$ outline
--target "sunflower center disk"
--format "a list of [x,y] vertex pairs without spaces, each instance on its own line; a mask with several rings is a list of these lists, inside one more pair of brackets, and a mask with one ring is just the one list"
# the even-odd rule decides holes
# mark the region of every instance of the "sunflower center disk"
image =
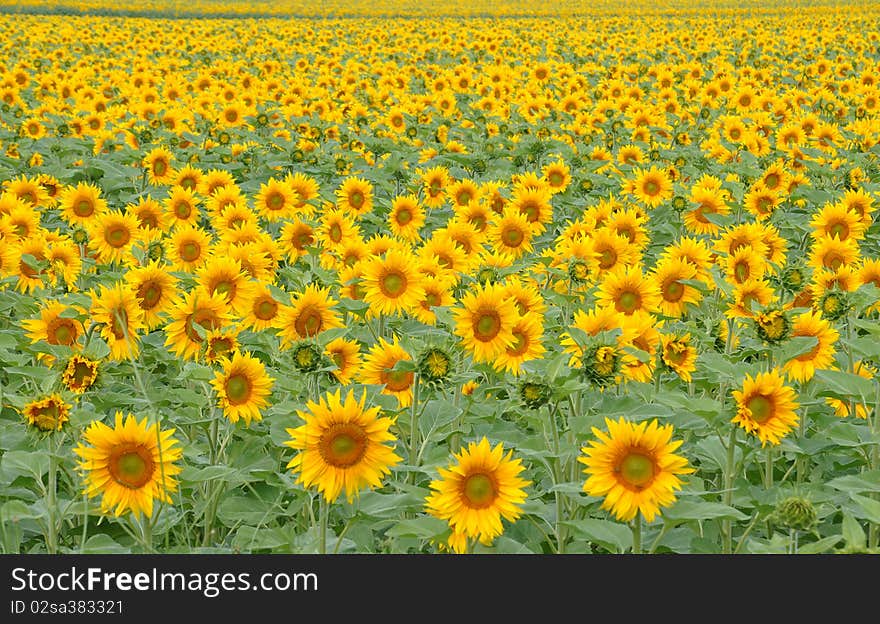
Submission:
[[237,405],[246,402],[250,394],[250,384],[248,380],[244,375],[238,374],[230,377],[226,383],[226,393],[228,401],[233,405]]
[[664,290],[665,299],[670,302],[677,302],[684,296],[684,286],[677,281],[672,281],[666,285],[665,292]]
[[524,241],[524,235],[519,229],[511,228],[504,231],[503,238],[505,244],[510,247],[517,247]]
[[90,216],[93,212],[94,208],[91,202],[87,200],[80,200],[75,204],[74,209],[75,214],[80,217],[86,217]]
[[766,422],[772,415],[773,409],[773,404],[768,398],[762,395],[758,395],[751,398],[747,401],[746,406],[750,410],[752,420],[762,424]]
[[493,312],[483,312],[478,316],[474,326],[475,339],[485,342],[490,341],[496,337],[501,329],[501,323],[499,315]]
[[837,236],[841,241],[848,237],[849,229],[846,224],[842,223],[835,223],[829,230],[829,235],[833,236]]
[[496,496],[495,486],[492,480],[488,475],[480,473],[475,473],[466,478],[463,487],[463,494],[467,504],[472,508],[480,509],[488,507],[492,504]]
[[399,225],[406,225],[412,221],[412,213],[407,209],[402,209],[397,212],[396,216],[396,220]]
[[641,489],[649,483],[654,477],[655,466],[652,459],[640,453],[629,453],[621,462],[619,466],[619,473],[623,480],[637,489]]
[[141,307],[147,310],[151,309],[157,305],[161,296],[161,288],[157,285],[153,283],[147,283],[140,288],[138,295],[141,301]]
[[398,297],[406,291],[407,285],[407,280],[405,276],[397,272],[391,272],[384,276],[382,280],[383,292],[386,296],[395,298]]
[[111,475],[117,483],[131,489],[137,489],[149,482],[153,475],[154,469],[154,463],[150,452],[144,446],[138,445],[136,446],[126,446],[116,450],[112,453],[108,466]]
[[408,371],[401,371],[389,370],[384,373],[384,385],[390,390],[396,392],[404,391],[412,385],[414,377],[413,373]]
[[338,468],[346,468],[356,464],[363,458],[367,447],[367,438],[365,433],[359,426],[350,424],[338,424],[332,426],[320,440],[319,449],[324,460],[329,464]]
[[255,315],[259,320],[270,320],[276,315],[277,309],[277,305],[272,301],[262,301],[256,306]]
[[313,336],[320,332],[323,322],[320,313],[311,308],[307,308],[300,315],[295,324],[295,328],[298,334],[302,336]]
[[55,339],[55,343],[62,345],[69,345],[72,343],[75,336],[75,332],[69,324],[65,323],[55,328],[54,333]]
[[619,296],[618,303],[618,311],[626,313],[632,313],[641,305],[641,299],[637,293],[626,291]]
[[200,253],[200,247],[196,243],[192,242],[188,242],[182,246],[181,251],[181,257],[184,261],[189,262],[193,262],[199,257]]

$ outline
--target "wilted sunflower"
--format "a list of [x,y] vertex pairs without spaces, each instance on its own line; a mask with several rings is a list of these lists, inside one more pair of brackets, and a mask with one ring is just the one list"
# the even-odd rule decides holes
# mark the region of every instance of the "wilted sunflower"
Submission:
[[136,358],[139,352],[139,331],[144,328],[144,314],[133,291],[125,282],[118,282],[111,286],[101,285],[99,291],[92,296],[91,319],[101,325],[100,335],[107,343],[110,348],[110,358],[116,360]]
[[[197,359],[204,343],[204,335],[207,331],[220,329],[232,321],[233,317],[225,298],[219,293],[211,295],[200,289],[195,289],[188,293],[178,294],[168,311],[169,320],[164,329],[166,336],[165,345],[174,355],[188,359]],[[202,330],[197,330],[197,326]]]
[[32,401],[26,404],[23,409],[23,414],[28,424],[43,432],[60,431],[65,423],[69,421],[70,407],[59,394],[55,393],[37,400]]
[[369,384],[384,385],[382,393],[397,396],[399,407],[408,407],[412,402],[415,376],[413,370],[393,370],[398,362],[412,360],[410,354],[399,344],[397,336],[393,336],[393,342],[389,343],[380,337],[378,343],[374,345],[363,361],[360,371],[360,378],[363,383]]
[[337,367],[332,371],[333,376],[342,384],[347,385],[360,372],[361,363],[360,346],[358,342],[339,337],[329,342],[324,348],[324,352]]
[[682,482],[678,475],[693,473],[694,469],[688,466],[688,459],[673,453],[683,442],[672,441],[673,427],[669,424],[660,426],[656,419],[649,422],[632,423],[621,417],[617,422],[605,418],[607,433],[593,427],[592,432],[598,439],[581,449],[584,455],[577,460],[586,465],[584,471],[588,476],[582,488],[589,496],[605,497],[600,508],[610,510],[620,521],[630,521],[640,512],[648,522],[652,522],[662,508],[671,505],[675,500],[675,491],[681,489]]
[[732,421],[759,438],[763,447],[768,441],[774,445],[779,444],[781,439],[798,424],[796,395],[794,390],[784,384],[784,378],[777,367],[771,371],[757,374],[754,378],[747,374],[741,390],[737,390],[732,393],[737,405],[737,411]]
[[351,390],[343,401],[337,388],[336,393],[328,393],[317,402],[308,401],[306,410],[297,410],[297,414],[305,422],[301,426],[285,430],[292,438],[283,444],[299,451],[286,466],[298,475],[297,482],[308,488],[315,486],[328,502],[334,502],[344,489],[350,503],[361,489],[380,487],[384,476],[390,474],[390,468],[400,462],[402,458],[395,454],[393,446],[386,445],[397,441],[389,429],[394,423],[393,419],[380,416],[382,410],[378,406],[365,409],[366,393],[358,401]]
[[696,370],[697,349],[690,343],[690,333],[681,336],[661,334],[661,361],[687,383],[693,379],[691,374]]
[[265,367],[261,361],[247,353],[235,352],[231,358],[222,359],[222,371],[215,372],[215,377],[210,381],[218,397],[218,404],[222,409],[225,417],[234,423],[242,418],[248,427],[252,420],[262,420],[260,410],[268,405],[268,398],[274,379],[266,374]]
[[43,340],[52,345],[74,346],[83,332],[82,323],[75,317],[79,314],[77,310],[57,301],[46,301],[40,312],[40,319],[24,319],[21,323],[26,332],[27,337],[34,343]]
[[72,392],[79,394],[83,393],[94,384],[97,378],[99,362],[77,354],[74,354],[67,362],[62,374],[62,383]]
[[157,424],[147,425],[147,418],[139,422],[130,413],[123,423],[123,412],[116,411],[115,425],[112,429],[100,421],[93,421],[83,433],[85,444],[81,442],[73,451],[81,458],[78,466],[85,476],[85,493],[91,498],[102,495],[101,507],[103,512],[113,511],[117,517],[129,510],[135,515],[153,516],[153,501],[170,502],[169,492],[177,487],[176,475],[182,470],[175,462],[182,456],[182,450],[174,436],[175,429],[157,430]]
[[[506,451],[500,442],[493,448],[484,436],[479,442],[471,442],[458,453],[452,453],[456,461],[445,468],[437,468],[441,479],[430,482],[431,493],[426,497],[426,509],[428,513],[449,523],[453,535],[463,535],[470,540],[479,540],[485,544],[489,544],[504,531],[502,520],[514,522],[521,516],[523,504],[528,496],[524,489],[532,483],[520,477],[524,469],[521,459],[513,459],[513,450]],[[455,538],[448,544],[460,553],[466,551],[467,542]]]

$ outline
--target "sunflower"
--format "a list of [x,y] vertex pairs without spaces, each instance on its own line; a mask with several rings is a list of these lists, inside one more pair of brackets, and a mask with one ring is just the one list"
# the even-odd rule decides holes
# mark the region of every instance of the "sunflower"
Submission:
[[240,347],[238,338],[241,328],[237,326],[233,326],[214,330],[207,330],[205,337],[205,348],[203,356],[205,362],[209,364],[215,364],[222,361],[238,351]]
[[358,342],[339,337],[326,344],[324,348],[324,352],[332,361],[336,367],[332,372],[334,376],[341,384],[346,385],[350,383],[359,372],[361,365],[360,346]]
[[270,178],[266,183],[260,185],[260,189],[255,199],[255,206],[258,212],[270,222],[291,216],[298,203],[298,197],[296,192],[287,181]]
[[672,198],[673,187],[672,182],[665,171],[652,165],[648,170],[636,167],[633,172],[635,177],[634,182],[633,192],[639,201],[649,207],[655,208],[664,202]]
[[[12,231],[15,237],[19,240],[24,240],[28,238],[39,234],[40,226],[40,212],[35,207],[15,198],[14,203],[6,214],[0,214],[0,218],[3,222],[3,229]],[[12,196],[6,193],[6,197],[12,197]]]
[[678,475],[693,473],[694,469],[688,466],[687,458],[674,454],[682,441],[672,441],[673,430],[672,425],[659,426],[656,419],[650,422],[632,423],[621,417],[617,422],[605,418],[607,433],[592,427],[593,435],[599,439],[582,448],[583,456],[577,459],[586,466],[583,472],[589,476],[582,487],[589,496],[605,497],[600,508],[611,511],[619,521],[630,521],[640,512],[647,522],[652,522],[662,508],[671,505],[675,500],[675,491],[681,489],[682,482]]
[[737,413],[731,421],[738,424],[749,433],[756,435],[761,441],[763,447],[768,441],[774,445],[778,445],[780,441],[798,422],[796,395],[794,390],[784,384],[784,378],[777,367],[768,372],[758,373],[754,378],[747,374],[741,390],[737,390],[732,393],[737,405]]
[[837,237],[821,236],[815,239],[810,249],[808,265],[816,269],[828,268],[834,270],[843,265],[857,265],[861,260],[860,250],[858,240],[852,237],[842,240]]
[[102,198],[100,188],[86,182],[81,182],[74,186],[65,187],[59,199],[59,205],[62,217],[72,226],[86,226],[96,217],[106,212],[107,208],[106,200]]
[[281,249],[292,262],[303,256],[307,253],[307,247],[315,244],[316,240],[315,232],[313,226],[307,223],[298,219],[287,223],[282,227],[281,234],[278,241]]
[[144,230],[155,230],[164,232],[167,228],[168,224],[168,220],[161,204],[157,201],[149,196],[140,199],[136,204],[130,204],[126,206],[126,213],[135,217],[138,223],[138,227]]
[[295,207],[297,213],[307,216],[311,215],[313,211],[313,207],[308,203],[318,197],[320,188],[317,182],[305,174],[299,172],[294,173],[290,173],[284,178],[284,182],[296,193],[297,199]]
[[569,166],[563,160],[559,160],[546,164],[542,169],[543,176],[551,193],[556,194],[565,191],[572,179]]
[[[588,258],[587,265],[596,267],[600,275],[612,272],[622,267],[635,264],[639,258],[639,249],[630,244],[627,238],[619,235],[614,231],[608,228],[599,228],[587,237],[588,245],[586,252]],[[574,247],[574,243],[569,246]]]
[[175,180],[176,174],[172,166],[173,154],[165,148],[160,146],[153,149],[143,157],[142,164],[146,171],[149,183],[153,186],[158,186],[167,184],[171,184]]
[[505,450],[501,442],[492,448],[487,438],[483,437],[479,442],[470,442],[467,447],[452,455],[456,461],[445,468],[438,468],[440,479],[430,482],[431,491],[425,501],[426,511],[433,516],[448,522],[452,532],[449,544],[457,553],[466,552],[468,540],[479,540],[485,544],[489,544],[504,531],[502,521],[515,522],[522,514],[522,506],[528,497],[525,488],[532,484],[519,476],[524,470],[521,459],[513,459],[513,450]]
[[235,312],[246,315],[248,306],[253,294],[256,284],[242,268],[240,262],[227,256],[212,256],[207,261],[195,274],[196,284],[210,294],[219,293],[225,297],[227,302]]
[[210,255],[211,239],[207,231],[195,226],[183,226],[175,229],[167,243],[169,260],[174,270],[189,272],[197,269],[205,263]]
[[784,371],[792,379],[803,382],[807,381],[813,377],[817,369],[828,369],[834,366],[835,345],[840,333],[822,316],[821,312],[811,310],[798,315],[792,322],[791,337],[806,336],[817,338],[817,343],[810,351],[794,357],[787,361],[784,365]]
[[0,236],[0,278],[15,274],[18,270],[19,256],[17,252],[17,247],[8,239]]
[[674,372],[683,380],[689,383],[692,379],[692,373],[696,370],[697,349],[690,343],[691,337],[689,333],[680,336],[665,334],[661,334],[661,359],[664,365]]
[[387,218],[390,231],[396,236],[408,241],[418,240],[420,228],[425,224],[425,214],[416,197],[410,194],[395,197]]
[[[623,334],[624,322],[624,315],[618,312],[613,306],[598,306],[586,312],[582,310],[575,310],[573,319],[572,327],[590,336],[596,336],[602,332],[621,332],[617,337],[617,344],[622,346],[629,337]],[[570,332],[566,331],[561,335],[559,342],[565,353],[570,353],[569,366],[574,369],[585,365],[583,359],[587,355],[588,345],[584,344]]]
[[260,410],[268,405],[267,397],[269,396],[274,379],[267,375],[263,363],[248,353],[235,352],[231,358],[222,359],[222,371],[217,371],[211,382],[218,397],[218,406],[222,408],[225,417],[235,424],[241,418],[248,427],[252,420],[262,420]]
[[660,336],[657,326],[657,320],[654,315],[644,311],[639,311],[629,315],[623,315],[622,336],[626,338],[623,344],[624,352],[621,357],[621,371],[625,378],[636,381],[647,382],[652,379],[656,363],[656,355],[657,347],[660,342]]
[[157,424],[147,425],[146,417],[139,423],[131,413],[123,420],[122,412],[116,411],[113,429],[99,421],[92,421],[83,434],[85,444],[81,443],[73,450],[81,459],[78,465],[85,477],[85,492],[89,499],[102,494],[101,508],[104,513],[113,510],[117,517],[130,510],[136,516],[141,514],[152,517],[154,500],[170,503],[169,493],[177,488],[176,476],[182,470],[175,462],[182,457],[182,450],[174,436],[175,429],[157,430]]
[[476,183],[469,179],[463,179],[452,182],[448,187],[446,191],[454,209],[463,208],[478,200],[479,195],[479,188]]
[[769,268],[766,259],[762,254],[755,252],[751,245],[746,245],[738,248],[725,259],[724,264],[725,272],[727,280],[733,284],[742,284],[750,280],[758,280],[763,279]]
[[397,397],[400,408],[411,406],[413,395],[414,372],[410,370],[393,370],[399,362],[413,360],[410,355],[399,343],[396,335],[391,344],[380,337],[378,343],[374,345],[363,361],[359,376],[362,383],[380,385],[384,386],[382,392]]
[[765,279],[749,279],[741,284],[736,284],[733,289],[733,298],[724,314],[729,318],[752,318],[759,308],[769,306],[777,296],[770,284]]
[[342,322],[337,312],[332,309],[338,302],[330,296],[330,288],[321,288],[313,284],[309,284],[303,292],[291,295],[291,304],[279,313],[278,326],[280,330],[281,346],[285,348],[299,340],[316,336],[328,329],[342,327]]
[[511,209],[506,209],[501,217],[493,222],[489,229],[488,239],[495,250],[517,259],[524,254],[532,251],[532,239],[534,230],[526,216],[517,210]]
[[351,390],[343,400],[338,389],[333,393],[329,393],[317,402],[308,401],[305,410],[297,410],[297,414],[305,422],[300,427],[286,429],[291,438],[283,444],[299,451],[286,466],[298,475],[297,482],[308,488],[315,486],[328,502],[335,502],[343,488],[350,503],[362,488],[380,488],[382,478],[390,473],[390,469],[403,459],[394,453],[395,436],[390,431],[394,419],[380,416],[381,408],[377,406],[365,409],[366,393],[358,401]]
[[[201,289],[194,289],[188,293],[177,295],[168,312],[169,320],[164,329],[166,335],[165,344],[175,356],[195,360],[198,356],[204,341],[203,335],[208,331],[221,329],[233,320],[226,298],[220,293],[209,294]],[[196,326],[202,329],[197,331]]]
[[506,349],[514,346],[513,326],[518,316],[516,305],[513,299],[507,295],[502,285],[486,283],[469,290],[461,299],[458,306],[453,309],[455,324],[454,333],[461,337],[463,346],[472,353],[475,362],[491,362]]
[[281,312],[286,307],[278,301],[265,283],[259,282],[251,294],[246,307],[243,317],[244,324],[255,331],[261,331],[272,328],[278,329]]
[[612,307],[618,312],[628,316],[640,311],[655,312],[659,310],[662,297],[655,283],[651,280],[646,278],[638,266],[622,267],[606,275],[600,284],[596,297],[599,304]]
[[544,331],[541,319],[537,314],[531,313],[518,317],[512,328],[513,344],[497,355],[492,366],[499,371],[506,370],[515,375],[519,375],[524,362],[542,358],[547,348],[541,343]]
[[172,227],[189,226],[197,226],[200,215],[199,204],[200,206],[200,198],[193,189],[179,186],[175,186],[170,189],[168,196],[163,201],[164,210],[163,217],[164,222],[170,223]]
[[22,411],[28,424],[43,432],[60,431],[65,423],[69,422],[70,407],[59,394],[55,393],[45,397],[26,403]]
[[79,395],[96,383],[100,361],[91,360],[83,356],[76,354],[69,358],[62,373],[62,382],[68,390]]
[[363,267],[362,285],[364,289],[364,300],[371,306],[373,314],[396,315],[412,310],[424,296],[421,275],[415,270],[416,260],[410,253],[394,249],[381,256],[374,257],[365,263]]
[[424,197],[423,202],[426,207],[433,208],[441,206],[446,201],[446,190],[449,183],[449,177],[448,172],[443,166],[438,166],[419,172],[423,185]]
[[688,230],[696,234],[714,234],[721,228],[710,220],[706,216],[707,214],[720,215],[726,215],[731,210],[727,204],[727,193],[719,187],[709,187],[696,185],[691,189],[690,201],[697,206],[682,213],[682,219],[685,226]]
[[776,209],[783,202],[783,198],[779,191],[773,191],[765,187],[760,183],[755,183],[745,195],[744,200],[745,208],[759,220],[767,219]]
[[824,237],[834,237],[842,241],[851,237],[859,240],[864,238],[866,228],[859,215],[849,210],[841,203],[829,203],[814,215],[810,222],[812,230],[811,234],[815,240]]
[[33,343],[44,341],[51,345],[58,345],[76,347],[79,338],[84,332],[82,324],[76,317],[78,310],[57,301],[49,300],[44,303],[40,311],[40,319],[26,319],[21,321],[22,326]]
[[349,239],[360,235],[360,228],[355,222],[354,217],[341,210],[336,209],[326,211],[322,214],[320,223],[316,235],[317,240],[325,249],[332,250],[336,250]]
[[551,204],[551,192],[545,187],[536,188],[531,186],[517,185],[510,201],[510,209],[525,216],[536,234],[542,233],[553,217],[553,208]]
[[422,282],[423,296],[411,312],[418,321],[427,325],[435,325],[437,320],[436,312],[432,308],[439,307],[447,307],[453,305],[455,301],[451,291],[451,286],[448,280],[438,277],[425,277]]
[[373,203],[373,187],[371,183],[364,179],[356,177],[348,177],[338,189],[335,194],[337,198],[337,205],[339,209],[353,217],[362,215],[371,211]]
[[94,257],[100,263],[120,263],[131,257],[131,249],[137,241],[139,229],[137,218],[129,213],[122,213],[115,211],[108,211],[95,217],[88,226],[90,239],[88,245],[95,253]]
[[229,171],[221,169],[212,169],[204,173],[198,184],[197,191],[202,195],[206,197],[212,197],[217,190],[230,186],[235,186],[235,179]]
[[664,315],[677,318],[685,315],[691,307],[696,306],[702,298],[702,292],[688,282],[696,278],[697,270],[693,265],[681,258],[661,259],[650,274],[650,279],[656,287],[660,295],[659,309]]
[[[16,279],[16,289],[27,294],[46,286],[46,282],[51,282],[52,277],[48,272],[45,266],[48,260],[49,248],[46,239],[42,236],[35,236],[20,242],[15,249],[16,257],[13,263]],[[32,256],[32,260],[27,257]]]
[[870,228],[873,222],[873,213],[876,208],[873,204],[874,198],[865,189],[856,188],[847,190],[840,202],[846,209],[853,212],[858,215],[864,225],[865,229]]
[[111,286],[100,285],[100,291],[92,295],[91,320],[101,325],[100,335],[107,343],[110,348],[110,359],[119,360],[137,357],[139,350],[139,338],[138,333],[144,326],[144,313],[135,294],[125,282],[117,282]]

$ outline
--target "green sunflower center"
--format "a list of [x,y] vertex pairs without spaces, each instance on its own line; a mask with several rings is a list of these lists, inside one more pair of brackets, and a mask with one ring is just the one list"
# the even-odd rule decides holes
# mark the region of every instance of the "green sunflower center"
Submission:
[[321,455],[325,462],[337,468],[346,468],[354,465],[361,461],[366,452],[368,439],[366,433],[360,426],[350,423],[340,423],[331,426],[321,438],[318,447]]
[[225,385],[227,399],[231,404],[236,405],[246,402],[250,394],[250,381],[242,374],[236,374],[229,377]]
[[772,415],[773,411],[773,404],[768,398],[762,395],[758,395],[749,399],[746,404],[747,408],[751,411],[751,419],[761,424],[765,423]]
[[75,203],[73,209],[75,214],[79,217],[87,217],[91,215],[94,211],[94,207],[91,201],[87,199],[81,199]]
[[483,342],[489,342],[497,336],[501,329],[501,320],[499,314],[493,311],[484,311],[478,315],[473,325],[474,333],[474,338]]
[[115,481],[119,484],[130,489],[137,489],[142,487],[150,481],[153,475],[155,466],[150,451],[141,444],[128,444],[113,450],[108,463],[108,470]]
[[472,508],[480,509],[488,507],[492,504],[496,497],[496,490],[494,482],[490,476],[482,473],[475,473],[466,478],[463,485],[462,492],[465,504]]
[[380,281],[381,290],[384,296],[391,298],[396,298],[402,295],[407,290],[407,280],[405,275],[397,271],[393,271],[386,274]]
[[618,298],[618,302],[617,307],[618,311],[628,314],[632,313],[640,307],[641,303],[641,298],[638,293],[630,291],[624,291]]
[[638,452],[629,452],[619,464],[619,473],[622,479],[635,488],[641,489],[647,485],[654,477],[655,465],[652,459]]

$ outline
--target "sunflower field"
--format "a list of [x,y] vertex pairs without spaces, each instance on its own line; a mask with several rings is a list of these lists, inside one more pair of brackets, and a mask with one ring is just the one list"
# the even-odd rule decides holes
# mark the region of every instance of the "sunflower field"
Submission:
[[554,2],[357,2],[158,0],[140,3],[0,1],[0,59],[0,553],[65,553],[808,554],[880,552],[880,109],[880,5],[868,2]]

